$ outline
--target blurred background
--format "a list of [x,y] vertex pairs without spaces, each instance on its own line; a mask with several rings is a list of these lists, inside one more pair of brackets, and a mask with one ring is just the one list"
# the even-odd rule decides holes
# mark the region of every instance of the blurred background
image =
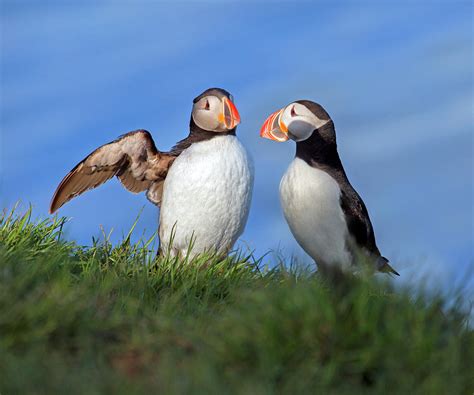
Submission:
[[[309,264],[310,261],[294,240],[283,217],[278,198],[279,181],[294,155],[294,143],[280,144],[258,138],[260,126],[270,113],[296,99],[311,99],[322,104],[335,121],[339,150],[350,180],[368,206],[380,249],[401,274],[400,283],[423,277],[447,290],[473,279],[473,7],[471,1],[357,2],[338,3],[266,2],[252,4],[244,2],[77,2],[65,3],[1,1],[1,207],[11,207],[20,199],[24,208],[31,202],[36,216],[46,217],[50,198],[62,177],[90,151],[126,132],[140,128],[151,130],[158,148],[165,150],[187,135],[192,99],[208,87],[219,86],[231,91],[243,120],[237,133],[254,158],[256,174],[253,203],[247,227],[238,245],[254,251],[257,258],[271,250]],[[92,236],[99,237],[101,224],[109,232],[113,227],[112,241],[127,233],[143,206],[135,237],[157,231],[158,210],[141,195],[132,195],[115,180],[68,203],[58,213],[71,218],[66,230],[68,237],[82,244],[90,244]]]

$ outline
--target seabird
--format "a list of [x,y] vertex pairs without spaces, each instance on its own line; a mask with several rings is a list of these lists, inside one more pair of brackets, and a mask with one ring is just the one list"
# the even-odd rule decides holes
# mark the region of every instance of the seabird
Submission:
[[386,258],[382,256],[376,244],[374,231],[364,202],[348,180],[337,150],[335,127],[333,121],[321,105],[308,100],[298,100],[269,116],[261,128],[260,136],[282,143],[290,139],[296,141],[296,155],[280,182],[280,199],[286,220],[297,242],[315,261],[322,271],[340,270],[345,271],[354,271],[361,260],[367,261],[376,270],[398,275]]
[[210,88],[194,99],[190,122],[189,136],[180,141],[168,152],[158,151],[151,135],[147,130],[137,130],[123,135],[114,141],[97,148],[67,174],[56,189],[50,205],[50,214],[54,212],[71,199],[99,185],[116,176],[127,190],[136,193],[145,191],[149,201],[160,207],[159,233],[161,253],[176,256],[193,256],[205,252],[227,255],[243,231],[248,217],[252,193],[254,173],[252,163],[245,149],[236,137],[236,128],[240,121],[240,116],[231,95],[221,88]]

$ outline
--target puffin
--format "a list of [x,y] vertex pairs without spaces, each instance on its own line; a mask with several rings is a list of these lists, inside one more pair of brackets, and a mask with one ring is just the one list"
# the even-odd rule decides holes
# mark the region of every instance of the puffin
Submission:
[[115,140],[96,149],[74,167],[62,180],[53,195],[49,210],[51,214],[73,198],[108,181],[115,176],[128,191],[135,193],[146,191],[146,196],[150,202],[159,207],[159,254],[192,258],[200,254],[207,253],[226,256],[244,230],[248,216],[252,194],[254,175],[253,164],[246,150],[236,136],[236,128],[240,121],[240,116],[230,93],[220,88],[209,88],[194,99],[190,120],[189,135],[167,152],[158,150],[150,133],[141,129],[124,134]]
[[337,150],[336,135],[334,123],[324,108],[319,104],[309,100],[297,100],[270,115],[261,127],[260,136],[277,142],[296,141],[296,155],[280,182],[280,200],[285,218],[294,237],[305,252],[315,260],[319,270],[324,273],[337,271],[341,273],[355,272],[359,271],[361,262],[366,262],[371,270],[399,275],[390,265],[388,259],[382,256],[377,246],[374,231],[364,202],[349,181]]

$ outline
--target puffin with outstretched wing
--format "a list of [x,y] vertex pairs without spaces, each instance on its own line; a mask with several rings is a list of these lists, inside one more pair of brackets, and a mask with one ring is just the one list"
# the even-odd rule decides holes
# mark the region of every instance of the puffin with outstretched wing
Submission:
[[50,214],[54,212],[71,199],[106,182],[115,175],[127,190],[135,193],[146,191],[147,200],[160,207],[160,218],[159,231],[161,252],[173,255],[194,255],[205,252],[227,254],[243,231],[248,217],[253,185],[253,166],[245,149],[236,137],[236,128],[241,119],[230,94],[222,89],[210,88],[194,99],[190,122],[189,136],[180,141],[167,153],[157,149],[150,133],[145,130],[138,130],[123,135],[114,141],[99,147],[73,168],[62,180],[55,192],[50,205]]

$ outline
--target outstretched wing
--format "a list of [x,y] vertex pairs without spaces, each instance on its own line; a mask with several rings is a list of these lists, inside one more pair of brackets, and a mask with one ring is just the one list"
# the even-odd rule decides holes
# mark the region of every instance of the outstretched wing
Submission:
[[50,213],[53,213],[70,200],[88,190],[95,188],[113,177],[117,176],[126,189],[135,193],[147,190],[147,197],[152,203],[159,205],[161,201],[163,183],[166,177],[169,168],[176,157],[172,154],[158,151],[149,132],[145,130],[138,130],[123,135],[111,143],[103,145],[94,151],[72,169],[61,182],[55,192],[50,205]]

